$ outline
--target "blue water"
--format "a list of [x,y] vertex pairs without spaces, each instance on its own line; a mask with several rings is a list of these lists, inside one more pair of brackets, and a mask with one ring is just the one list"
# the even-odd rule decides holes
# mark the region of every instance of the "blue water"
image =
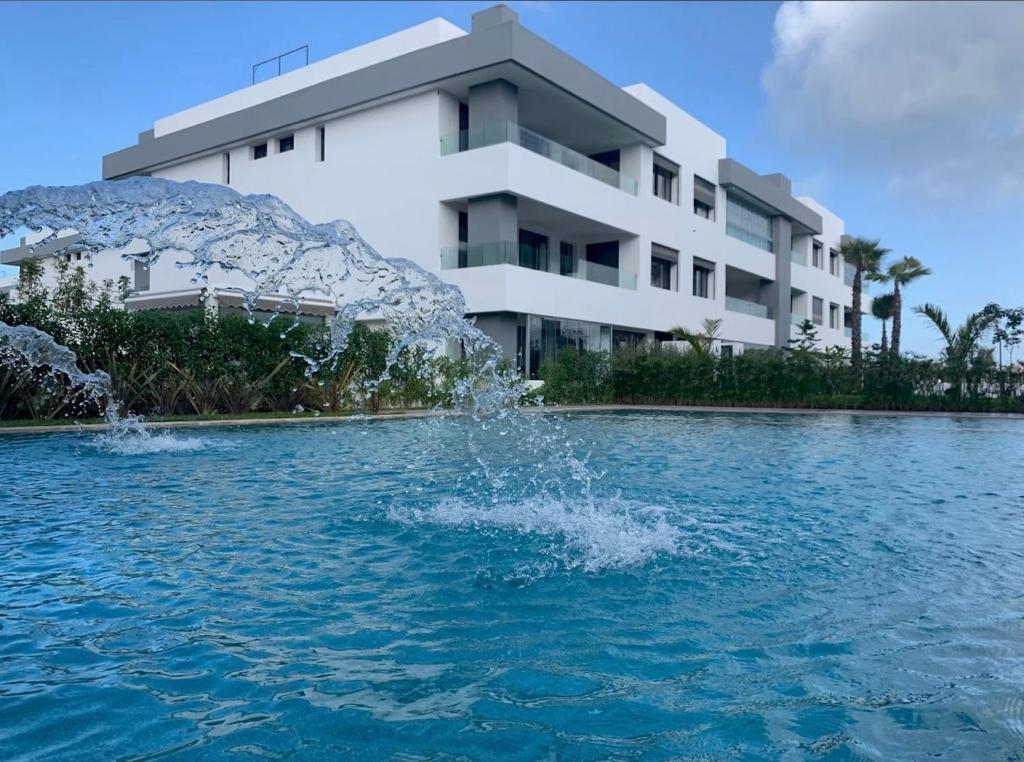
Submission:
[[1022,759],[1024,743],[1024,422],[992,420],[798,416],[608,414],[547,418],[536,441],[499,425],[482,432],[457,421],[401,421],[178,431],[143,453],[125,454],[87,434],[4,437],[0,497],[0,756],[4,759],[228,758],[507,759]]

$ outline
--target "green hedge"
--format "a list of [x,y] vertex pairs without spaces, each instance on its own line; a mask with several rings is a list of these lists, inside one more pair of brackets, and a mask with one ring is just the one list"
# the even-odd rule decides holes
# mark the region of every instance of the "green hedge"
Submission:
[[969,373],[965,387],[957,395],[946,381],[946,369],[939,361],[907,356],[896,358],[887,353],[869,353],[865,359],[864,378],[859,381],[841,353],[835,351],[819,352],[801,350],[749,351],[734,357],[651,346],[614,353],[565,351],[554,361],[543,364],[538,373],[544,382],[542,393],[546,402],[560,404],[611,403],[915,410],[1024,412],[1024,370],[976,369]]
[[[290,318],[280,317],[268,328],[238,315],[211,316],[199,309],[179,312],[126,312],[105,301],[76,306],[73,314],[33,303],[12,305],[0,299],[0,320],[10,324],[30,324],[45,331],[77,353],[82,371],[105,370],[112,378],[115,395],[128,412],[146,415],[205,415],[294,410],[299,407],[333,412],[356,408],[432,406],[449,402],[455,380],[466,371],[461,362],[431,355],[420,348],[405,349],[387,381],[375,389],[368,384],[382,374],[391,345],[389,334],[356,325],[344,354],[311,378],[305,377],[305,363],[290,353],[323,356],[328,346],[327,327],[303,324],[293,327]],[[43,369],[31,369],[10,361],[0,361],[0,419],[88,417],[99,412],[95,402],[83,402],[65,379],[48,377]]]

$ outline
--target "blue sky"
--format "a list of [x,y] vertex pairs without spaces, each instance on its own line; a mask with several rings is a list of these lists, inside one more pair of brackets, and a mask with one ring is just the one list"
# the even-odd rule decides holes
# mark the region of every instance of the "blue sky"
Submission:
[[[793,179],[795,192],[813,195],[845,219],[848,231],[879,238],[897,253],[919,256],[935,273],[911,287],[907,303],[936,302],[956,320],[990,301],[1024,304],[1024,245],[1013,221],[1024,206],[1024,163],[1005,159],[1024,152],[1023,60],[1012,32],[1021,18],[1011,4],[975,6],[968,16],[915,3],[916,9],[870,4],[789,7],[781,12],[779,3],[585,3],[511,2],[524,24],[619,85],[644,81],[725,136],[730,155],[761,172],[783,171]],[[249,84],[252,63],[306,43],[313,61],[439,15],[467,29],[473,12],[492,3],[373,3],[228,3],[0,4],[0,92],[4,110],[0,125],[0,192],[33,184],[70,184],[99,179],[101,155],[129,144],[157,118]],[[906,315],[905,348],[930,354],[937,349],[935,338],[916,317]]]

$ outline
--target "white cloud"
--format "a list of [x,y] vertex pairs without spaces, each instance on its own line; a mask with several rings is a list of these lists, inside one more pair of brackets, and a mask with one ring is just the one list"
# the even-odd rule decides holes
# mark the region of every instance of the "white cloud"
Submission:
[[824,149],[868,171],[882,173],[892,188],[926,198],[954,198],[983,191],[1024,197],[1024,2],[925,3],[905,2],[784,2],[775,18],[774,56],[761,75],[772,123],[803,150]]

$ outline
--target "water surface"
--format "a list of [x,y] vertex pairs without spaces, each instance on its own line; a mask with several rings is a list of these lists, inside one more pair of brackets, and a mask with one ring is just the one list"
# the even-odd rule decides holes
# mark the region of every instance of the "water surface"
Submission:
[[693,414],[594,414],[549,419],[549,433],[530,443],[513,441],[522,431],[496,425],[484,431],[457,421],[395,421],[174,432],[175,446],[131,454],[84,434],[3,437],[5,475],[0,494],[0,755],[5,759],[203,757],[207,758],[592,759],[746,758],[839,759],[1018,759],[1024,757],[1024,424],[998,420]]

